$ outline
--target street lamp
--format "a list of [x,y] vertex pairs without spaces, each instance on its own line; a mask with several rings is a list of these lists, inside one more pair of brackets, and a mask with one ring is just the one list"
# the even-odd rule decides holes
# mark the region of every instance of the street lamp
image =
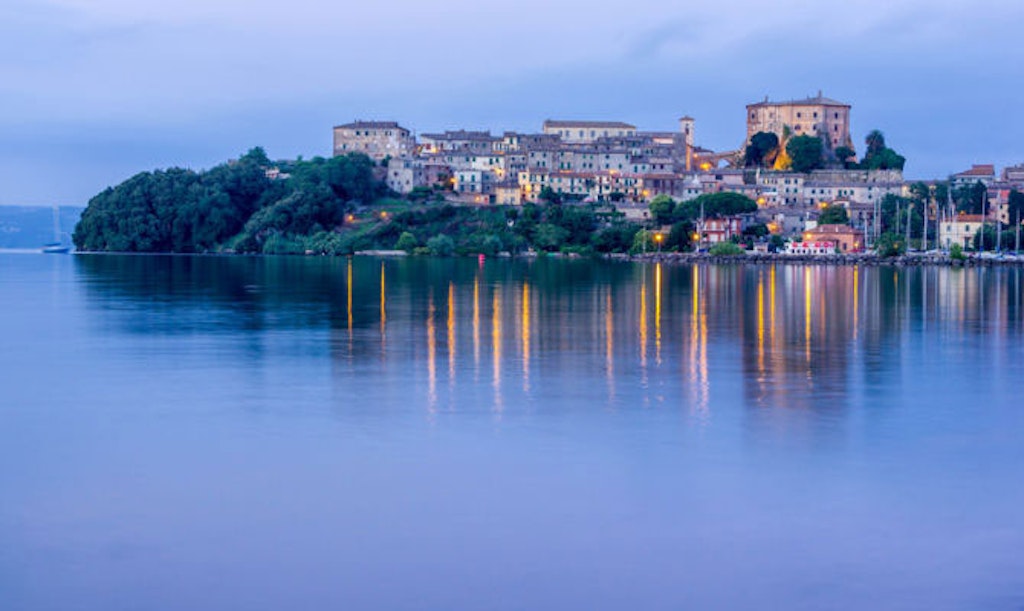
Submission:
[[664,238],[664,236],[660,231],[653,236],[658,247],[658,252],[660,255],[661,249],[661,245]]

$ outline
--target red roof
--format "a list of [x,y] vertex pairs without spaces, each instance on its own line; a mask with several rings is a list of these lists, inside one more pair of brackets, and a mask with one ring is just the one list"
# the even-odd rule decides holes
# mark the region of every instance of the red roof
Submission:
[[995,166],[990,164],[974,164],[970,170],[957,174],[957,176],[995,176]]

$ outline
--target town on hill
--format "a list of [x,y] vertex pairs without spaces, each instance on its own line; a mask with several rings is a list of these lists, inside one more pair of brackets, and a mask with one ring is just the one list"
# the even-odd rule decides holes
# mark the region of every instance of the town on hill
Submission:
[[[442,189],[446,200],[470,204],[519,205],[548,202],[610,205],[631,219],[662,223],[672,215],[651,210],[664,208],[666,197],[677,203],[716,193],[738,193],[757,203],[757,211],[735,219],[707,219],[697,231],[706,244],[735,240],[752,227],[766,227],[771,234],[814,242],[834,241],[840,250],[862,250],[887,232],[903,238],[902,246],[975,249],[986,246],[985,236],[1001,242],[996,227],[1018,227],[1024,201],[1024,165],[1005,168],[999,178],[992,165],[977,165],[946,180],[908,182],[903,177],[905,159],[888,146],[880,130],[869,132],[860,155],[851,136],[851,105],[819,94],[814,97],[788,101],[763,100],[746,106],[746,134],[743,146],[731,151],[713,151],[697,145],[694,117],[682,116],[677,132],[643,131],[628,123],[616,121],[546,120],[538,134],[460,130],[416,135],[395,121],[356,121],[333,128],[334,156],[360,151],[375,160],[390,189],[405,195]],[[843,225],[819,230],[818,225]],[[978,239],[984,222],[990,224]]]
[[548,120],[534,133],[459,130],[418,134],[395,121],[356,121],[334,127],[332,156],[272,161],[259,146],[237,159],[202,172],[176,168],[140,174],[93,197],[73,235],[77,249],[91,251],[152,252],[224,252],[278,254],[349,254],[366,250],[440,254],[479,254],[555,252],[582,254],[707,251],[723,254],[756,251],[812,255],[872,251],[885,257],[905,252],[943,250],[958,257],[970,250],[1019,250],[1024,206],[1024,165],[1004,168],[998,176],[993,165],[978,165],[942,180],[906,181],[902,173],[907,160],[888,145],[882,131],[870,130],[859,152],[850,132],[851,105],[819,95],[780,103],[766,99],[746,106],[744,140],[735,150],[715,151],[698,145],[695,118],[682,116],[677,131],[644,131],[624,121]]

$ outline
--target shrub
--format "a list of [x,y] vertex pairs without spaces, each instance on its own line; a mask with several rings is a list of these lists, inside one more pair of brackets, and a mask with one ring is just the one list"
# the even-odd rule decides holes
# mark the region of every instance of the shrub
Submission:
[[966,258],[963,252],[963,249],[961,245],[955,243],[951,245],[949,255],[952,261],[962,261]]
[[736,256],[745,254],[745,250],[740,246],[732,242],[720,242],[711,246],[708,253],[714,256]]
[[411,253],[419,244],[418,240],[412,232],[404,231],[400,236],[395,245],[395,250],[402,250]]

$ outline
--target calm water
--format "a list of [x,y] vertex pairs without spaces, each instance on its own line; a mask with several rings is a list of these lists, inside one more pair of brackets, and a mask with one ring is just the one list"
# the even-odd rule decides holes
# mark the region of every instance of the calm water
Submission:
[[549,261],[545,262],[0,255],[0,610],[527,609],[1024,609],[1024,274],[1018,270],[913,270],[806,267],[689,267]]

